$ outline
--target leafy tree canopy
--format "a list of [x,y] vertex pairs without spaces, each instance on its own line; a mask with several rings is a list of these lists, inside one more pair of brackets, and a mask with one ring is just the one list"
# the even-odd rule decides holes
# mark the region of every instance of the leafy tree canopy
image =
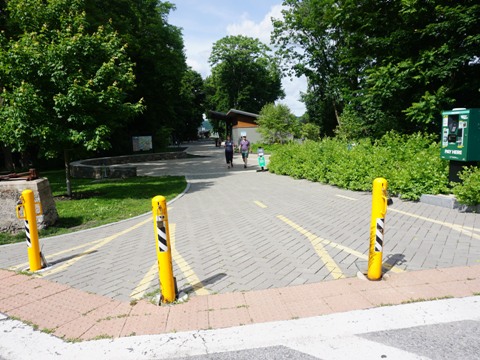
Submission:
[[[185,113],[183,108],[187,100],[182,98],[182,82],[187,68],[181,29],[168,23],[168,16],[176,7],[168,1],[148,0],[111,0],[107,1],[85,0],[87,16],[91,28],[95,29],[99,25],[109,23],[118,33],[124,42],[128,44],[126,51],[129,56],[136,65],[134,69],[136,84],[135,90],[129,94],[129,100],[134,101],[140,98],[144,98],[145,111],[134,119],[126,129],[122,130],[117,136],[129,140],[129,135],[154,135],[156,148],[161,147],[169,143],[170,137],[181,138],[189,137],[182,132],[190,126],[185,124]],[[118,142],[116,151],[121,153],[127,144]]]
[[296,116],[292,114],[287,105],[281,104],[276,105],[271,103],[264,106],[260,112],[259,117],[257,120],[258,127],[258,131],[262,136],[264,142],[269,144],[282,143],[300,134],[300,123]]
[[277,59],[270,52],[270,48],[257,39],[239,35],[225,37],[217,41],[213,46],[209,61],[212,68],[212,74],[205,81],[207,100],[207,106],[212,110],[227,112],[233,108],[254,113],[258,113],[264,105],[285,96],[281,84],[281,73]]
[[201,125],[203,121],[203,112],[205,99],[204,84],[202,77],[199,73],[189,68],[184,74],[181,84],[180,95],[180,106],[177,116],[182,120],[178,123],[182,125],[178,129],[176,134],[183,140],[193,140],[197,138],[198,134],[198,129]]
[[44,156],[53,156],[65,148],[78,146],[90,150],[107,149],[110,145],[110,135],[113,129],[123,124],[125,120],[141,111],[141,103],[126,103],[126,93],[134,87],[133,65],[126,53],[125,46],[114,31],[109,26],[99,27],[93,34],[86,31],[86,21],[82,0],[8,0],[7,7],[11,29],[16,29],[9,37],[3,31],[0,35],[0,86],[2,90],[0,113],[0,141],[19,152],[34,144]]
[[327,132],[334,122],[330,118],[335,117],[339,132],[351,137],[380,136],[391,128],[409,133],[421,130],[437,131],[439,116],[442,109],[459,106],[466,107],[480,107],[479,87],[480,83],[480,31],[478,24],[480,5],[476,0],[457,1],[437,0],[428,1],[406,0],[366,0],[361,2],[354,0],[337,1],[329,0],[284,0],[283,20],[274,20],[273,40],[279,47],[279,53],[288,67],[298,75],[306,75],[309,81],[308,93],[305,97],[309,118],[317,123]]

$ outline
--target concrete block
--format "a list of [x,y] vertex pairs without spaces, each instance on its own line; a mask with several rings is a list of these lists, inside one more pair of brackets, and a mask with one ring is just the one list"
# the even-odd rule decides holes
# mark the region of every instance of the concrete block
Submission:
[[0,181],[0,198],[2,205],[0,208],[0,232],[16,232],[24,230],[24,221],[17,218],[16,213],[16,207],[21,195],[22,191],[29,189],[33,191],[35,202],[41,202],[43,213],[37,217],[37,223],[38,229],[43,229],[55,223],[58,219],[58,215],[48,179],[44,178],[30,181],[22,180]]
[[473,212],[477,213],[480,212],[480,205],[474,206],[470,206],[463,204],[459,203],[453,195],[436,195],[422,194],[420,200],[420,202],[427,204],[438,206],[450,209],[457,209],[461,212]]

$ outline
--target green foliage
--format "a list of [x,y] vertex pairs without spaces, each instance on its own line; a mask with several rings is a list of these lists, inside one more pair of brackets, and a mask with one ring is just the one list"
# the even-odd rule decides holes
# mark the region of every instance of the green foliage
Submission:
[[78,146],[94,151],[109,148],[111,131],[125,122],[128,118],[141,111],[142,107],[140,103],[133,104],[126,101],[126,92],[134,88],[133,64],[126,55],[125,48],[117,34],[108,26],[100,27],[90,34],[86,30],[86,17],[82,9],[82,1],[53,0],[46,2],[38,0],[12,0],[7,3],[12,28],[17,29],[17,35],[8,37],[4,33],[0,33],[0,74],[3,90],[1,95],[3,103],[0,109],[0,141],[16,151],[23,151],[32,145],[39,147],[40,155],[53,156],[65,148]]
[[155,135],[160,127],[172,128],[172,135],[177,138],[183,138],[185,127],[185,102],[189,101],[182,95],[182,84],[187,68],[181,29],[168,23],[168,14],[176,8],[171,2],[154,0],[111,0],[107,1],[89,0],[84,0],[89,26],[89,31],[93,31],[99,26],[109,24],[118,34],[122,41],[127,44],[126,52],[135,64],[135,89],[128,92],[128,101],[135,102],[142,97],[146,108],[129,123],[127,129],[123,128],[115,133],[115,152],[123,153],[126,145],[118,140],[123,139],[129,139],[129,135]]
[[418,133],[408,136],[390,132],[374,143],[366,138],[353,143],[341,138],[325,138],[318,142],[306,141],[302,144],[290,143],[276,149],[270,157],[269,170],[275,173],[329,184],[352,190],[365,191],[370,191],[374,179],[378,177],[385,177],[389,183],[389,190],[391,194],[398,195],[405,199],[418,200],[422,194],[436,194],[448,192],[448,178],[447,163],[439,158],[439,146],[431,136]]
[[378,138],[392,129],[405,133],[426,132],[437,132],[440,110],[458,106],[470,108],[480,107],[478,92],[480,81],[480,64],[478,53],[480,42],[480,29],[477,22],[480,17],[480,4],[476,1],[409,1],[347,0],[339,2],[328,0],[284,0],[283,20],[274,20],[274,31],[272,38],[278,48],[278,54],[284,61],[284,66],[297,76],[304,75],[308,80],[307,93],[302,96],[310,119],[322,127],[322,133],[329,134],[337,119],[340,133],[351,138],[373,137]]
[[201,125],[203,121],[203,109],[205,98],[203,79],[199,73],[189,68],[184,74],[181,84],[180,94],[181,106],[176,113],[180,121],[177,125],[177,132],[182,140],[196,140],[198,136],[198,129]]
[[268,103],[261,110],[257,120],[258,128],[258,132],[262,135],[263,141],[270,144],[279,143],[283,143],[289,139],[299,135],[300,129],[300,123],[296,116],[292,114],[288,106],[281,104],[276,105],[272,103]]
[[480,204],[480,168],[476,167],[465,167],[463,171],[458,174],[461,181],[460,183],[453,183],[453,187],[452,191],[458,201],[463,204],[473,206]]
[[[168,202],[182,192],[186,186],[185,177],[175,177],[171,176],[161,177],[139,177],[123,179],[108,179],[99,181],[88,179],[72,179],[74,194],[73,198],[65,197],[66,189],[63,170],[42,173],[49,181],[55,201],[59,219],[55,225],[39,232],[41,237],[56,235],[110,223],[147,213],[151,210],[151,198],[157,195],[165,196]],[[24,241],[25,237],[24,233],[15,235],[0,233],[0,245],[3,244]]]
[[300,135],[302,139],[313,140],[315,141],[320,140],[320,126],[317,125],[313,123],[305,123],[301,125]]
[[[281,72],[276,58],[269,54],[270,49],[258,39],[240,35],[225,37],[217,41],[213,46],[209,61],[212,66],[212,75],[207,78],[205,82],[208,109],[226,112],[232,108],[254,113],[258,113],[266,103],[272,103],[279,98],[283,98],[284,94],[281,84]],[[219,128],[213,120],[214,129]]]

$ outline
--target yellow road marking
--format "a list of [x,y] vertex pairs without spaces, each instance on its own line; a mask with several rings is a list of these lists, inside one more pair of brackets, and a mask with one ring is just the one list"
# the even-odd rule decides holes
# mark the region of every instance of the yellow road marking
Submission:
[[472,227],[468,226],[463,226],[451,223],[429,218],[400,210],[388,207],[388,211],[394,212],[398,213],[430,222],[444,226],[452,229],[459,232],[464,233],[473,237],[480,240],[480,234],[474,232],[480,232],[480,229],[476,229]]
[[335,195],[335,196],[346,199],[354,201],[357,201],[357,199],[350,197],[338,194]]
[[184,258],[180,254],[175,247],[175,236],[176,224],[170,224],[169,228],[170,232],[170,241],[173,259],[184,275],[188,283],[190,284],[197,295],[208,295],[209,291],[205,289],[204,285]]
[[152,282],[156,279],[158,280],[158,264],[156,263],[151,266],[151,267],[140,282],[132,292],[131,291],[130,297],[134,299],[141,299],[145,294],[147,290],[150,286]]
[[149,218],[129,228],[117,233],[110,236],[102,240],[82,253],[65,262],[61,265],[57,267],[50,269],[45,269],[41,274],[45,276],[51,275],[59,272],[71,266],[80,260],[83,256],[91,253],[112,241],[120,236],[130,232],[139,227],[152,220]]
[[[81,245],[63,250],[53,254],[45,255],[44,253],[44,255],[47,260],[54,259],[60,255],[62,255],[66,253],[87,247],[91,245],[96,244],[104,240],[105,238],[101,239],[98,239]],[[26,262],[11,267],[8,269],[15,271],[22,269],[28,266],[30,262]]]
[[[276,216],[303,234],[312,241],[312,239],[323,244],[350,254],[364,260],[368,260],[368,256],[360,252],[335,242],[321,238],[311,233],[297,225],[292,222],[284,217],[280,215]],[[402,273],[405,271],[397,267],[393,267],[389,264],[384,263],[383,266],[389,270],[395,273]],[[283,220],[286,219],[287,221]]]
[[282,215],[278,215],[277,218],[278,218],[302,234],[308,238],[317,253],[325,264],[325,265],[330,272],[332,276],[336,279],[344,278],[343,273],[339,267],[333,259],[324,248],[320,243],[327,240],[322,239],[303,228]]
[[254,201],[254,203],[258,206],[262,208],[267,208],[267,206],[261,202],[259,201]]
[[[175,238],[176,224],[170,222],[169,227],[169,234],[172,258],[183,273],[188,283],[190,283],[193,289],[197,295],[208,295],[209,293],[186,261],[175,248]],[[139,299],[143,297],[153,281],[158,280],[158,264],[156,261],[129,296],[134,299]]]

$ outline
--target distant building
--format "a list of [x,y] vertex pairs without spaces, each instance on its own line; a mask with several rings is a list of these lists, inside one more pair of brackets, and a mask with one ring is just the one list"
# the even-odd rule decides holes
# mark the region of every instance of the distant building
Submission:
[[204,120],[201,125],[198,129],[198,134],[199,138],[203,138],[216,137],[218,138],[218,133],[212,133],[212,126],[208,120]]
[[225,122],[226,131],[232,138],[235,142],[239,141],[241,136],[246,135],[248,140],[252,143],[259,143],[262,141],[262,137],[258,132],[258,126],[256,121],[259,116],[258,114],[251,113],[235,109],[231,109],[226,113],[211,111],[209,113],[209,118],[219,120]]

